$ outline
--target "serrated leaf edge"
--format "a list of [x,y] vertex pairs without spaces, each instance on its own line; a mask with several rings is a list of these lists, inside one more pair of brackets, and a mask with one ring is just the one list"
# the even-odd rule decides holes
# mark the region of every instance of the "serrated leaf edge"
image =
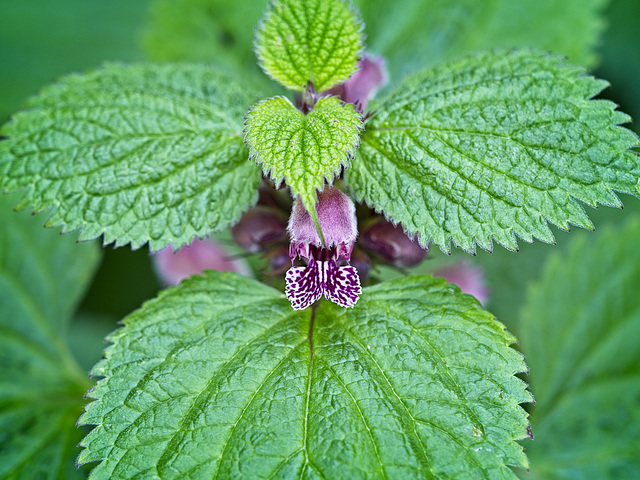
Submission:
[[[605,187],[615,203],[595,202],[590,202],[570,194],[568,196],[583,213],[588,225],[583,225],[567,220],[564,225],[552,221],[546,215],[540,214],[546,224],[549,235],[548,239],[542,238],[534,234],[525,237],[512,230],[511,234],[515,247],[500,242],[494,235],[490,235],[488,245],[483,245],[475,236],[471,240],[471,247],[466,249],[456,243],[452,236],[448,234],[448,241],[441,245],[435,243],[432,236],[425,240],[419,235],[418,231],[409,231],[404,225],[364,198],[364,193],[358,195],[349,187],[352,197],[358,201],[365,204],[377,213],[382,215],[395,226],[401,225],[404,232],[409,236],[417,234],[418,242],[423,248],[428,249],[432,243],[438,246],[444,254],[451,255],[453,246],[475,256],[478,246],[489,253],[493,252],[493,242],[510,251],[519,252],[518,239],[530,244],[535,244],[535,239],[551,245],[556,245],[555,236],[549,227],[550,224],[566,232],[570,232],[570,225],[595,231],[595,227],[584,209],[585,204],[597,210],[599,205],[622,209],[623,203],[616,193],[628,194],[640,199],[640,177],[636,186],[637,192],[621,190],[609,187]],[[452,64],[476,57],[482,53],[488,53],[509,55],[515,53],[528,52],[542,58],[556,59],[556,66],[572,69],[576,79],[587,78],[593,80],[594,88],[583,98],[583,102],[601,102],[608,105],[611,109],[614,117],[610,127],[624,131],[627,136],[635,139],[635,143],[629,145],[623,155],[634,155],[640,158],[640,136],[634,132],[621,126],[632,121],[629,115],[617,109],[618,105],[610,100],[594,98],[612,85],[606,80],[598,78],[588,72],[585,67],[569,62],[566,56],[538,50],[534,48],[497,48],[471,54],[462,55],[445,64]],[[367,122],[376,115],[388,100],[392,99],[397,93],[400,85],[410,78],[418,77],[428,70],[437,70],[442,69],[442,63],[414,73],[405,78],[383,98],[376,102],[376,110],[364,120],[365,130],[361,135],[361,141],[366,142],[366,132]]]

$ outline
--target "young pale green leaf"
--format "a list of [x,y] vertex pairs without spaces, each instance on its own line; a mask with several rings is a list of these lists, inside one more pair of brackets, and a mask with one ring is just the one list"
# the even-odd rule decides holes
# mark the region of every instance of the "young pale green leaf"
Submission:
[[[81,423],[98,425],[82,442],[81,462],[99,461],[91,479],[145,477],[205,479],[218,478],[515,478],[508,466],[527,466],[521,447],[514,440],[527,436],[527,415],[518,403],[531,401],[525,384],[513,375],[525,369],[522,356],[509,347],[514,340],[492,316],[480,309],[476,301],[442,280],[429,277],[408,277],[366,289],[353,311],[322,302],[313,320],[311,310],[294,311],[283,294],[255,281],[230,273],[208,272],[202,277],[194,277],[168,290],[123,321],[126,326],[111,336],[113,343],[92,373],[103,376],[94,389]],[[307,339],[312,321],[312,348]]]
[[363,127],[360,113],[350,104],[344,104],[336,97],[328,97],[320,98],[311,112],[305,115],[291,104],[285,97],[275,97],[256,104],[246,115],[246,134],[245,139],[250,149],[250,156],[258,163],[262,163],[265,176],[269,176],[278,185],[284,180],[294,195],[300,195],[306,208],[310,211],[316,206],[316,190],[323,190],[325,179],[330,183],[355,154],[359,141],[360,132]]
[[195,238],[230,226],[256,200],[260,177],[259,168],[247,161],[248,151],[242,141],[242,117],[247,107],[257,99],[234,78],[206,66],[190,65],[109,65],[104,68],[81,76],[69,76],[30,101],[27,110],[18,114],[0,132],[10,138],[0,143],[0,189],[25,191],[20,208],[33,207],[35,211],[50,210],[49,226],[62,225],[65,232],[80,229],[80,239],[92,239],[104,233],[104,242],[118,245],[129,243],[136,248],[148,242],[154,251],[171,243],[176,249]]
[[526,446],[531,458],[533,476],[537,479],[565,479],[574,478],[599,480],[635,478],[640,470],[640,310],[640,251],[637,246],[640,235],[640,220],[636,217],[623,228],[610,228],[599,232],[595,239],[578,238],[567,253],[550,256],[540,281],[529,291],[521,322],[521,346],[531,368],[531,381],[537,401],[532,418],[535,441]]
[[547,222],[567,230],[570,224],[593,228],[579,200],[593,206],[598,204],[622,206],[614,191],[640,194],[640,160],[630,148],[638,145],[637,135],[617,125],[630,120],[610,102],[590,99],[606,86],[605,82],[586,75],[582,68],[563,63],[558,57],[526,50],[501,50],[464,58],[408,78],[383,102],[366,126],[358,154],[345,178],[359,200],[363,200],[395,221],[401,222],[409,233],[417,232],[422,245],[432,241],[445,251],[450,251],[451,242],[469,252],[475,251],[476,244],[490,251],[493,239],[512,251],[517,249],[517,236],[531,243],[534,237],[547,242],[555,241]]
[[53,232],[46,232],[32,217],[11,211],[12,198],[0,197],[0,329],[0,479],[70,479],[80,477],[75,465],[81,433],[75,427],[77,417],[81,411],[84,394],[89,387],[87,376],[79,368],[72,357],[64,340],[67,323],[98,263],[99,255],[95,244],[78,245],[70,238],[61,238]]
[[268,75],[286,87],[301,91],[305,89],[310,80],[318,92],[326,90],[350,77],[355,70],[358,57],[363,45],[362,25],[356,14],[345,0],[274,0],[256,32],[255,45],[260,65]]
[[393,80],[399,80],[407,73],[470,53],[500,47],[533,47],[567,56],[573,62],[590,65],[596,63],[595,47],[604,28],[602,12],[608,0],[494,0],[441,0],[437,2],[406,1],[402,2],[390,2],[383,0],[361,0],[356,1],[366,26],[368,48],[388,59],[387,65]]

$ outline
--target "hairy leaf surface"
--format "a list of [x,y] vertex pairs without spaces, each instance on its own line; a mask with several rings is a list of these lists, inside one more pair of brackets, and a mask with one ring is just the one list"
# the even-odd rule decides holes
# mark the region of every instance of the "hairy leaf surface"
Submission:
[[640,234],[640,220],[634,218],[623,228],[609,228],[599,232],[595,239],[578,238],[566,255],[551,255],[540,280],[529,292],[522,318],[521,346],[531,369],[530,379],[536,395],[536,406],[533,413],[533,432],[536,439],[527,446],[535,478],[550,479],[565,479],[576,478],[597,480],[635,478],[640,470],[640,387],[640,252],[637,245]]
[[65,341],[67,323],[98,263],[99,256],[95,245],[78,245],[70,238],[61,238],[53,232],[47,232],[28,215],[11,212],[12,199],[0,197],[0,331],[0,479],[67,479],[81,477],[75,466],[81,432],[76,429],[75,424],[83,403],[83,395],[89,387],[87,375],[81,371],[72,357]]
[[363,46],[362,24],[346,0],[274,0],[256,32],[256,51],[260,65],[267,74],[286,87],[301,91],[306,88],[310,80],[317,91],[323,91],[347,79],[355,71],[359,53]]
[[208,272],[167,290],[125,320],[125,327],[110,337],[114,343],[92,373],[106,377],[97,384],[81,422],[98,425],[83,441],[82,462],[102,461],[93,471],[92,478],[131,478],[137,475],[170,478],[378,478],[515,478],[508,466],[526,466],[526,458],[515,440],[526,436],[527,416],[518,404],[531,400],[523,382],[513,375],[525,368],[522,357],[508,346],[514,340],[492,316],[479,308],[476,301],[442,280],[429,277],[408,277],[366,289],[353,311],[322,302],[313,321],[313,352],[308,340],[312,310],[294,311],[282,293],[255,281],[229,273]]
[[171,243],[176,249],[195,238],[228,227],[257,199],[261,171],[250,162],[242,138],[242,117],[247,108],[259,98],[248,92],[238,80],[209,67],[194,65],[135,65],[131,66],[110,65],[82,76],[70,75],[29,102],[29,109],[16,115],[0,132],[9,139],[0,143],[0,189],[25,191],[20,208],[32,207],[37,211],[50,210],[49,226],[62,225],[65,232],[80,229],[80,239],[92,239],[104,233],[104,242],[119,245],[130,243],[134,249],[149,241],[152,250],[158,250]]
[[494,239],[507,248],[517,250],[517,236],[530,243],[535,237],[549,243],[555,241],[547,222],[565,229],[571,224],[593,228],[579,201],[593,205],[622,206],[614,191],[640,194],[640,160],[630,148],[638,145],[638,136],[618,125],[630,120],[610,102],[590,99],[606,86],[606,82],[587,76],[582,68],[563,63],[558,57],[526,50],[499,50],[461,59],[408,78],[378,106],[377,112],[366,125],[358,154],[345,178],[358,200],[363,200],[395,221],[401,221],[408,233],[417,232],[422,245],[432,241],[445,251],[450,251],[451,242],[469,252],[475,251],[476,244],[490,251]]
[[354,155],[359,141],[360,132],[363,126],[359,112],[350,104],[344,104],[336,97],[326,97],[319,99],[312,111],[305,115],[291,104],[285,97],[275,97],[259,103],[251,108],[246,117],[246,141],[250,148],[250,156],[258,163],[262,164],[265,176],[269,176],[278,185],[284,180],[294,195],[300,195],[307,209],[311,211],[316,205],[316,190],[323,190],[325,179],[331,184],[343,166],[347,166]]

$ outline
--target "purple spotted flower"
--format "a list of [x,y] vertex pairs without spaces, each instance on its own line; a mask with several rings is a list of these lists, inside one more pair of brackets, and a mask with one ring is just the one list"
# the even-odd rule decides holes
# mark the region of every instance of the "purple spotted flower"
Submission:
[[299,310],[309,307],[323,296],[343,307],[353,307],[362,291],[357,271],[349,262],[357,234],[357,223],[354,203],[336,187],[325,187],[324,191],[319,193],[316,208],[318,219],[325,241],[323,246],[310,215],[304,207],[299,198],[295,201],[288,225],[290,240],[289,255],[293,264],[295,258],[300,258],[307,264],[304,266],[292,266],[286,273],[286,294],[294,309]]

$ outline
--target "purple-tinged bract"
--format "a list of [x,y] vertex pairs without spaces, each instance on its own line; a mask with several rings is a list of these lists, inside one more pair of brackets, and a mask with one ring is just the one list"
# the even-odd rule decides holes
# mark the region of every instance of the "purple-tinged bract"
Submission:
[[358,110],[363,114],[366,110],[368,101],[373,97],[378,89],[387,82],[387,77],[384,59],[378,57],[374,57],[366,55],[358,61],[358,69],[349,79],[325,92],[325,94],[337,95],[343,102],[354,104]]

